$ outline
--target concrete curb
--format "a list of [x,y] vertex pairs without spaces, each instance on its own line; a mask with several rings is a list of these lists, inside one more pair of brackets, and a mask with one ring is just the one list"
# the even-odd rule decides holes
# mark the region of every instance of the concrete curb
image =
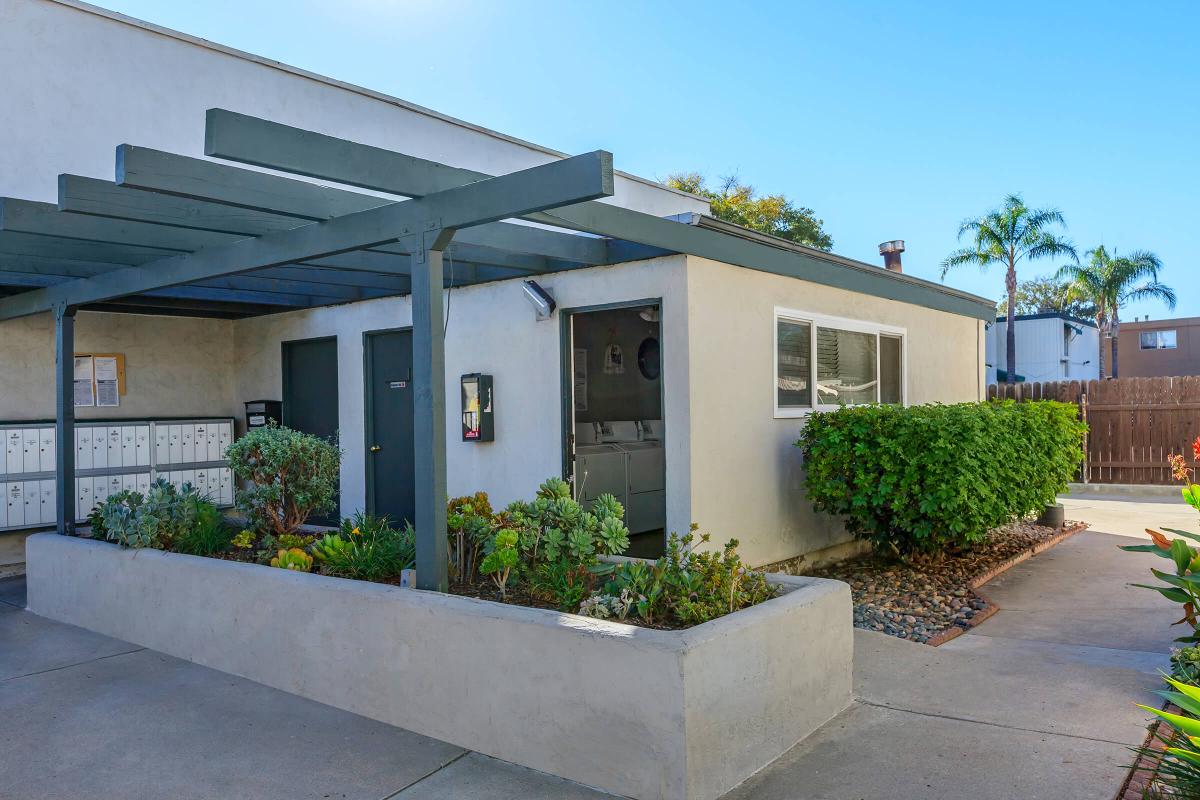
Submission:
[[1178,497],[1180,493],[1180,486],[1176,484],[1163,485],[1153,484],[1121,484],[1073,483],[1068,485],[1068,490],[1058,497],[1103,496],[1138,497]]
[[1054,546],[1089,527],[1087,523],[1077,523],[1069,528],[1065,528],[1057,534],[976,577],[968,583],[968,587],[978,595],[986,604],[986,608],[974,616],[966,627],[956,625],[928,639],[925,644],[936,647],[952,640],[987,620],[1001,609],[998,604],[981,591],[981,587],[1013,567]]

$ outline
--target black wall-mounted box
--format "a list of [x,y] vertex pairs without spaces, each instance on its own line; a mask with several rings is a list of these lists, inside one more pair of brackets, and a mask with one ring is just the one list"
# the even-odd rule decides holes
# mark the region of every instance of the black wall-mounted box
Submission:
[[493,376],[488,374],[473,373],[461,375],[462,440],[468,442],[490,442],[494,440]]
[[281,425],[282,413],[282,401],[266,400],[258,400],[245,402],[247,430],[268,426],[271,420]]

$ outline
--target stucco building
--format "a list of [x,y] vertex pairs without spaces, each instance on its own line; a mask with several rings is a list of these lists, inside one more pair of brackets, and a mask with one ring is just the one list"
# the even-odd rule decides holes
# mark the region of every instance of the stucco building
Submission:
[[1200,375],[1200,317],[1121,322],[1118,335],[1118,376],[1123,377],[1156,377]]
[[[718,540],[737,537],[750,564],[832,555],[850,539],[836,520],[815,514],[804,496],[796,435],[811,410],[858,402],[951,402],[981,399],[985,386],[985,323],[995,318],[992,302],[946,286],[740,229],[711,218],[702,199],[617,171],[607,203],[688,232],[677,247],[608,247],[608,258],[562,264],[541,252],[494,255],[457,241],[445,251],[448,292],[445,302],[446,489],[452,496],[485,489],[498,505],[527,496],[549,475],[567,475],[585,498],[605,489],[619,493],[647,549],[697,521]],[[0,66],[8,109],[19,109],[0,130],[0,196],[63,206],[69,187],[114,179],[114,148],[125,143],[206,161],[205,111],[221,109],[358,144],[477,174],[502,175],[562,160],[564,154],[363,89],[68,0],[8,0],[0,8]],[[79,407],[78,419],[230,416],[244,429],[244,403],[260,399],[282,400],[284,421],[320,433],[337,432],[342,450],[340,513],[363,509],[407,517],[414,500],[411,407],[413,301],[406,284],[371,278],[374,255],[359,252],[360,285],[331,278],[318,293],[293,288],[320,271],[258,270],[215,288],[85,304],[78,315],[75,351],[122,353],[127,389],[118,408]],[[55,417],[55,319],[45,312],[0,320],[0,422],[44,420]],[[13,297],[103,270],[110,242],[42,236],[9,225],[0,221],[0,287]],[[468,441],[459,426],[461,377],[477,373],[494,378],[494,441]],[[557,230],[555,242],[593,250],[596,238]],[[528,303],[529,279],[555,304],[548,314]],[[173,231],[197,224],[174,218],[155,222]],[[134,212],[107,209],[93,215],[108,218]],[[389,197],[358,186],[368,199]]]

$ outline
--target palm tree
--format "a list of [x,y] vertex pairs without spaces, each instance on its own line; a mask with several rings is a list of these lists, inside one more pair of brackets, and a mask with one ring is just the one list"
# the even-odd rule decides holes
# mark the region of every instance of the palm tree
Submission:
[[1066,239],[1058,236],[1049,230],[1052,226],[1065,226],[1063,215],[1057,209],[1029,209],[1019,195],[1009,195],[1004,200],[1002,206],[977,219],[968,219],[961,223],[958,235],[959,239],[970,232],[974,246],[960,249],[950,254],[942,263],[942,278],[952,268],[966,264],[975,264],[983,268],[995,263],[1006,266],[1005,283],[1008,297],[1006,342],[1006,381],[1013,384],[1016,378],[1015,307],[1018,280],[1015,266],[1021,261],[1066,255],[1077,261],[1076,248]]
[[[1128,302],[1146,299],[1159,299],[1173,311],[1177,302],[1174,290],[1157,280],[1162,266],[1161,260],[1152,252],[1139,250],[1120,258],[1115,251],[1110,255],[1102,244],[1085,253],[1086,265],[1071,264],[1061,267],[1056,275],[1058,279],[1067,281],[1066,294],[1068,298],[1089,302],[1095,306],[1095,320],[1102,335],[1111,341],[1112,378],[1118,377],[1118,363],[1119,309]],[[1099,357],[1099,378],[1105,378],[1103,348],[1101,346]]]

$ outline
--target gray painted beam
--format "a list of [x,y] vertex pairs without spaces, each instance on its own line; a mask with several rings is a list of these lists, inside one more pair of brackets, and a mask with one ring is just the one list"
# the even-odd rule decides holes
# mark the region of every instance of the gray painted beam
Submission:
[[215,202],[259,212],[274,212],[282,208],[288,209],[289,215],[316,221],[332,219],[388,204],[387,199],[341,190],[316,187],[308,182],[266,174],[205,160],[188,158],[148,148],[122,144],[116,150],[116,184],[197,200]]
[[211,278],[314,259],[393,242],[418,233],[431,223],[446,230],[466,227],[611,194],[613,190],[611,154],[600,151],[408,201],[385,205],[331,220],[161,260],[147,266],[121,270],[0,300],[0,320],[41,312],[63,302],[80,305]]
[[[526,215],[524,219],[649,246],[649,251],[614,242],[614,258],[633,260],[668,252],[682,252],[749,268],[983,319],[995,317],[993,304],[926,281],[892,273],[875,266],[853,262],[830,254],[804,253],[626,209],[606,203],[587,202],[549,212]],[[483,173],[456,168],[219,109],[209,109],[206,118],[206,154],[351,185],[400,194],[417,194],[421,191],[488,177]]]
[[[285,309],[304,308],[368,298],[344,298],[248,288],[234,284],[226,279],[212,279],[207,281],[146,292],[145,296],[169,298],[198,299],[213,301],[234,301],[274,306]],[[79,280],[68,276],[38,274],[0,273],[0,286],[11,288],[36,289],[61,286]]]
[[[281,294],[294,297],[311,297],[316,303],[343,302],[367,299],[407,290],[407,282],[386,287],[364,288],[342,283],[331,284],[279,275],[257,273],[252,276],[242,276],[202,281],[193,285]],[[56,285],[70,279],[91,277],[118,269],[121,265],[19,256],[0,255],[0,285],[31,287],[40,287]]]
[[[275,267],[256,271],[248,275],[309,282],[316,284],[325,284],[383,290],[390,292],[408,292],[409,282],[405,277],[362,271],[326,268],[305,263],[292,266]],[[0,261],[0,271],[4,264]]]
[[0,231],[0,253],[11,255],[28,255],[41,257],[112,263],[128,266],[133,266],[179,254],[174,250],[110,244],[8,231]]
[[229,243],[245,237],[237,234],[217,233],[186,228],[174,228],[157,224],[59,212],[57,205],[0,197],[0,231],[11,231],[114,244],[159,248],[179,252],[188,252],[211,246]]
[[75,472],[74,399],[74,338],[75,308],[60,306],[55,309],[56,397],[56,462],[55,469],[56,491],[56,520],[57,532],[66,536],[75,532],[75,500],[77,496],[74,483]]
[[228,205],[138,189],[92,178],[64,174],[59,176],[58,206],[60,211],[104,217],[140,221],[168,226],[232,234],[259,235],[294,228],[304,224],[311,224],[311,220],[291,215],[255,211]]
[[[308,221],[326,219],[387,204],[387,199],[199,159],[123,144],[117,150],[117,190],[143,193],[123,196],[89,179],[69,175],[61,176],[59,204],[62,210],[233,232],[261,235],[287,224],[280,217],[292,217]],[[605,264],[607,256],[603,240],[512,223],[497,222],[458,232],[455,242],[592,264]],[[159,207],[144,198],[146,193],[161,193],[176,199]],[[480,174],[471,181],[444,182],[443,190],[490,177]],[[219,212],[211,207],[222,205],[235,211]]]
[[77,278],[88,277],[122,268],[126,265],[103,262],[67,259],[57,259],[26,255],[15,255],[0,253],[0,280],[5,273],[64,276]]
[[415,484],[416,578],[418,588],[444,592],[448,587],[446,517],[446,422],[443,275],[442,252],[454,234],[453,230],[429,230],[420,235],[414,255],[412,297],[414,412],[414,480]]

